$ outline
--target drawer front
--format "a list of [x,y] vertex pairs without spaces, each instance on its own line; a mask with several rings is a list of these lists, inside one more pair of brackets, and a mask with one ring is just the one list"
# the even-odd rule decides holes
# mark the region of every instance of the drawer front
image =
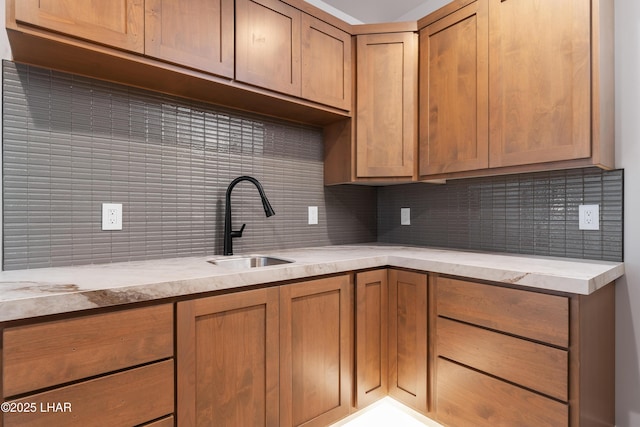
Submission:
[[568,426],[569,414],[567,405],[469,369],[443,359],[439,358],[437,364],[436,407],[437,420],[445,425],[460,427],[559,427]]
[[482,284],[460,280],[438,277],[437,282],[437,314],[454,319],[563,347],[568,349],[569,319],[569,301],[567,297],[557,296],[522,290]]
[[138,425],[173,413],[174,403],[174,370],[173,359],[160,362],[56,389],[8,402],[18,408],[29,408],[34,410],[29,412],[4,412],[3,417],[4,427],[60,427],[108,426],[113,427]]
[[568,351],[544,345],[442,318],[437,318],[437,351],[439,355],[460,363],[563,401],[568,401]]
[[173,356],[173,307],[169,304],[87,316],[5,329],[3,336],[4,346],[3,353],[3,396],[7,397],[65,383],[154,361]]

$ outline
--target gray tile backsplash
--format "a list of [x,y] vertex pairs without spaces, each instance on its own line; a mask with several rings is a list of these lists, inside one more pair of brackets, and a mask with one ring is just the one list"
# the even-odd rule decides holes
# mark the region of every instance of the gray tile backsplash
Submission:
[[[277,215],[266,219],[256,189],[248,183],[238,184],[233,193],[234,229],[247,222],[244,238],[233,240],[236,254],[318,245],[378,242],[621,261],[623,257],[623,171],[583,169],[449,181],[445,186],[420,183],[385,187],[347,186],[324,187],[322,130],[69,74],[4,61],[3,66],[3,222],[4,269],[14,269],[221,254],[225,190],[231,180],[240,175],[252,175],[261,181]],[[123,231],[101,231],[101,206],[103,202],[123,203]],[[601,230],[578,231],[578,204],[600,203]],[[319,226],[307,226],[307,206],[319,206]],[[400,226],[400,207],[411,207],[411,226]]]
[[[416,183],[378,189],[378,242],[392,243],[565,257],[619,261],[623,259],[623,170],[605,171],[593,168],[450,181],[444,185]],[[583,231],[578,229],[578,208],[579,204],[600,204],[600,231]],[[403,206],[411,208],[411,226],[400,226],[400,210]]]
[[[244,182],[234,188],[232,198],[234,229],[247,222],[244,237],[234,240],[235,253],[245,253],[306,246],[376,241],[376,189],[350,186],[325,188],[323,184],[323,149],[321,129],[251,115],[115,84],[5,61],[3,65],[3,205],[4,269],[73,265],[187,256],[221,254],[225,191],[230,181],[240,175],[251,175],[260,180],[276,212],[276,216],[265,218],[256,188]],[[123,203],[123,231],[101,231],[101,206],[103,202]],[[318,226],[307,226],[307,206],[319,206]]]

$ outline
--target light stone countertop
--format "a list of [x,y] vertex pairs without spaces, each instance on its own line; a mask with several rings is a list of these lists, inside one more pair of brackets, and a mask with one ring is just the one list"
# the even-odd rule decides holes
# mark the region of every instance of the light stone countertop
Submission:
[[228,290],[241,287],[384,266],[407,268],[562,292],[587,295],[624,275],[624,263],[543,257],[376,244],[365,245],[333,246],[274,251],[265,254],[295,261],[293,263],[243,270],[236,270],[212,264],[207,261],[221,256],[177,258],[132,262],[10,271],[0,272],[0,322],[159,299],[178,297],[207,292]]

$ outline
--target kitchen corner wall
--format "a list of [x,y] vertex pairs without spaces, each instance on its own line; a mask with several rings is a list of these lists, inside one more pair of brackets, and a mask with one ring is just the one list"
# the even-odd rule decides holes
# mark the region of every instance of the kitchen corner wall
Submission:
[[[568,170],[449,181],[445,186],[421,183],[382,188],[378,191],[378,241],[383,242],[551,256],[617,261],[623,261],[623,170],[605,171],[594,168]],[[583,231],[578,229],[578,208],[579,204],[600,204],[600,231]],[[411,208],[411,226],[400,226],[400,210],[403,206]]]
[[[298,247],[376,241],[376,189],[351,186],[323,187],[323,130],[251,115],[106,82],[6,61],[3,62],[3,187],[4,269],[16,269],[220,254],[222,250],[225,194],[228,183],[239,175],[251,175],[260,180],[277,214],[266,219],[255,187],[245,181],[235,187],[232,197],[234,230],[247,223],[243,238],[233,240],[236,254]],[[101,206],[103,202],[123,203],[123,231],[101,231]],[[319,225],[307,225],[307,206],[319,206]]]

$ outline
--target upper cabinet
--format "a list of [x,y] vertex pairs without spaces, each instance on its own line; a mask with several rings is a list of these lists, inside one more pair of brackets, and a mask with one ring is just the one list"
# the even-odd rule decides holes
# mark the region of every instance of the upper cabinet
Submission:
[[614,168],[613,98],[613,3],[593,0],[567,0],[552,2],[501,0],[458,0],[420,20],[420,95],[421,99],[420,134],[420,175],[422,179],[443,178],[591,166]]
[[417,176],[418,49],[418,38],[415,23],[359,25],[355,29],[356,64],[355,79],[356,106],[353,118],[330,124],[324,128],[325,150],[324,180],[326,185],[354,182],[365,182],[380,183],[413,181]]
[[420,30],[420,176],[442,173],[488,168],[488,58],[486,49],[488,41],[488,5],[486,1],[476,1]]
[[346,110],[351,110],[351,35],[319,19],[313,17],[279,0],[236,0],[236,80]]
[[15,7],[15,18],[17,22],[26,24],[118,48],[140,53],[144,52],[144,0],[113,0],[109,1],[99,0],[17,0],[13,3]]
[[301,55],[302,69],[301,96],[306,99],[346,110],[351,110],[352,94],[352,62],[351,35],[325,22],[303,12],[301,33],[302,45]]
[[490,34],[489,47],[490,69],[490,166],[495,167],[587,158],[591,156],[591,15],[590,1],[565,1],[543,2],[508,0],[491,0],[490,5]]
[[356,118],[356,174],[358,178],[403,178],[410,181],[414,175],[417,140],[417,34],[409,32],[398,33],[361,35],[357,37],[357,95]]
[[301,12],[294,8],[278,0],[236,0],[236,57],[237,63],[236,78],[240,81],[292,95],[300,95],[300,78]]
[[230,78],[234,77],[234,0],[145,0],[146,13],[145,30],[145,53],[150,56],[178,64]]
[[14,61],[121,83],[266,115],[321,126],[349,117],[352,106],[351,26],[301,0],[90,0],[6,0],[6,25]]

